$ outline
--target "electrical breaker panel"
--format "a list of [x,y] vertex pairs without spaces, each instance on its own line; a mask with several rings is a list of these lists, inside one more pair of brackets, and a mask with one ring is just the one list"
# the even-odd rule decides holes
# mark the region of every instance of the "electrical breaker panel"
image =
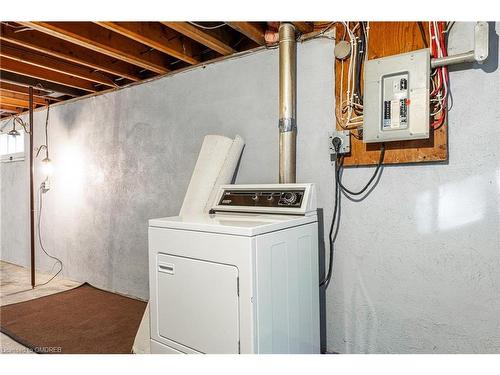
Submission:
[[365,65],[364,105],[363,136],[363,141],[367,143],[417,139],[424,139],[429,137],[429,92],[430,70],[430,54],[428,48],[408,53],[371,60],[367,61]]
[[408,74],[406,73],[383,77],[382,80],[383,119],[382,124],[382,130],[403,129],[408,129],[408,104],[411,103],[408,94]]

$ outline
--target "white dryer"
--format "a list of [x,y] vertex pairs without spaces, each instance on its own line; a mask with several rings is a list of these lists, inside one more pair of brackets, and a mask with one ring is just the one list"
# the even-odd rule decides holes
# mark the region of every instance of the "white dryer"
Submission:
[[195,216],[161,218],[149,220],[150,316],[151,352],[159,353],[320,353],[318,249],[318,227],[314,184],[276,184],[272,185],[222,185],[210,214]]

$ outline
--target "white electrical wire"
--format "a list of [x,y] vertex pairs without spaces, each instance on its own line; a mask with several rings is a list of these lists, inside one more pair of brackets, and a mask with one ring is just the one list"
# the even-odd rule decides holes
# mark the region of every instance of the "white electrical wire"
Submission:
[[365,52],[366,50],[365,56],[365,60],[368,60],[369,42],[369,37],[370,23],[368,20],[366,27],[365,39],[366,41]]
[[207,30],[211,30],[219,28],[224,26],[228,24],[225,22],[222,23],[218,25],[212,26],[206,26],[199,24],[195,22],[188,21],[188,23],[200,28]]
[[39,189],[39,210],[38,215],[37,228],[39,244],[41,249],[47,256],[55,261],[52,267],[51,272],[52,272],[56,264],[59,264],[60,267],[57,273],[56,273],[47,281],[43,283],[36,285],[36,287],[42,286],[47,284],[50,282],[61,273],[63,269],[63,265],[62,261],[58,258],[49,254],[44,247],[41,232],[41,222],[43,206],[43,194],[44,194],[42,185]]
[[[36,287],[45,285],[49,283],[62,272],[63,268],[63,264],[60,259],[48,253],[44,246],[42,236],[41,224],[42,220],[43,204],[43,196],[46,191],[44,189],[48,183],[48,176],[40,186],[38,190],[38,194],[39,208],[38,213],[37,228],[38,240],[40,248],[45,254],[47,256],[55,261],[50,272],[51,274],[53,271],[55,266],[59,263],[59,270],[47,281],[41,284],[36,285]],[[41,145],[38,149],[36,156],[37,158],[43,146],[46,151],[46,159],[49,155],[48,151],[48,136],[49,114],[50,106],[47,106],[46,118],[45,125],[45,144]]]
[[[358,39],[354,33],[361,25],[359,22],[351,29],[348,22],[341,22],[344,26],[345,31],[349,38],[349,42],[351,47],[351,53],[347,73],[347,79],[346,96],[344,100],[344,61],[341,61],[341,63],[340,96],[339,94],[340,103],[337,109],[337,122],[343,129],[355,129],[363,122],[363,115],[356,115],[354,112],[354,107],[360,110],[364,109],[362,105],[355,102],[355,71],[358,54]],[[365,41],[368,35],[365,32]]]

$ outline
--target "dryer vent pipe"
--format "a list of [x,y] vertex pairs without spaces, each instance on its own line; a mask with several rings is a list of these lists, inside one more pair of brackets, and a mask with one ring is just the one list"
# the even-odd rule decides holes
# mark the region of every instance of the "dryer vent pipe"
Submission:
[[297,132],[296,119],[296,31],[294,26],[290,23],[282,23],[279,29],[279,183],[296,183],[296,136]]

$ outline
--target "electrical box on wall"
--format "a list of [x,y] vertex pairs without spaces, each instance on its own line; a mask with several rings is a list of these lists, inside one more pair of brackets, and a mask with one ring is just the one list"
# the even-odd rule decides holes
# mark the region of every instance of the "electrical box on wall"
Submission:
[[331,161],[335,161],[337,155],[348,154],[350,151],[350,130],[343,130],[341,131],[334,131],[329,134],[329,146]]
[[429,108],[430,54],[428,48],[407,53],[366,61],[364,75],[364,96],[363,141],[366,143],[421,139],[429,138]]

